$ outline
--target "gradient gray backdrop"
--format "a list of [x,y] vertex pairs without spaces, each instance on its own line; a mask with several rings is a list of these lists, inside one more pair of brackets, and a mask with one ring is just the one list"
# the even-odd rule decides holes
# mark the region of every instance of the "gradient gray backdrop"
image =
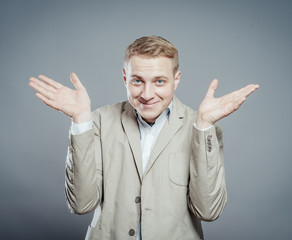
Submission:
[[225,161],[228,192],[228,203],[221,217],[216,222],[203,224],[206,240],[277,239],[291,239],[292,233],[291,141],[292,35],[292,1],[151,1],[134,0],[120,1],[12,1],[2,1],[0,3],[0,77],[1,81],[0,96],[1,115],[0,178],[0,239],[83,239],[92,215],[79,216],[68,213],[64,195],[64,165],[68,141],[69,118],[49,108],[36,98],[34,90],[28,87],[28,77],[44,74],[70,87],[69,75],[72,71],[76,72],[88,90],[94,108],[124,100],[126,93],[122,80],[123,53],[126,46],[135,39],[144,35],[160,35],[171,41],[179,50],[182,79],[176,94],[186,104],[196,109],[205,94],[209,84],[213,78],[219,78],[218,97],[251,83],[258,83],[262,87],[249,97],[238,112],[219,122],[224,132]]

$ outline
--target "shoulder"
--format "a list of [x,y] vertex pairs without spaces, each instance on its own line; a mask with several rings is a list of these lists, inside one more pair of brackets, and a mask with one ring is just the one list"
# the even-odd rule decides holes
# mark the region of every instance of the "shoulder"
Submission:
[[98,108],[92,112],[93,117],[94,119],[101,118],[111,118],[116,117],[121,115],[124,109],[125,104],[129,101],[123,101],[110,105],[103,106],[99,108]]
[[179,116],[183,116],[184,118],[193,119],[193,120],[197,118],[197,111],[196,111],[190,107],[181,102],[176,96],[174,96],[173,101],[173,109]]

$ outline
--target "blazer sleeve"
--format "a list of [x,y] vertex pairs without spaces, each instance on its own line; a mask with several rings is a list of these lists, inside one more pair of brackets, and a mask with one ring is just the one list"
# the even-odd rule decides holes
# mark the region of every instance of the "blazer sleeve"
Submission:
[[90,130],[78,135],[73,135],[69,131],[69,144],[65,167],[65,193],[69,211],[76,214],[85,214],[95,209],[101,201],[102,197],[102,180],[103,176],[102,171],[102,159],[100,137],[100,125],[99,116],[93,115],[94,122],[94,127]]
[[223,148],[222,137],[222,130],[216,123],[212,128],[205,131],[201,131],[193,126],[192,158],[190,162],[190,171],[189,194],[188,204],[190,209],[200,220],[211,221],[217,219],[222,212],[226,204],[227,198],[225,179]]

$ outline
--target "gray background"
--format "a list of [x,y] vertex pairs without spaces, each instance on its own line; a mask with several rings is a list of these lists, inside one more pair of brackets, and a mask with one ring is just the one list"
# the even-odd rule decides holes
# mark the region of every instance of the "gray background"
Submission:
[[83,216],[71,215],[67,210],[64,194],[64,165],[68,140],[69,118],[49,108],[36,98],[34,90],[28,87],[28,77],[44,74],[68,86],[72,86],[69,80],[70,71],[76,72],[88,90],[94,108],[124,100],[126,96],[121,73],[124,49],[132,40],[145,35],[160,35],[171,41],[179,50],[182,79],[176,94],[186,104],[196,109],[203,97],[210,82],[215,77],[219,79],[217,97],[252,83],[258,83],[262,87],[247,99],[239,111],[219,122],[224,131],[226,177],[228,190],[228,203],[221,217],[215,222],[203,224],[206,239],[226,240],[233,239],[291,239],[292,192],[291,187],[291,124],[292,26],[292,1],[119,1],[2,1],[0,5],[0,77],[1,81],[0,96],[1,117],[0,174],[0,239],[83,239],[92,214]]

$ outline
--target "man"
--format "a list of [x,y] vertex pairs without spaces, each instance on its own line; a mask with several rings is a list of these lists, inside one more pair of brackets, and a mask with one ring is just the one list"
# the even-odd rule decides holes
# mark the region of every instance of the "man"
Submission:
[[71,117],[70,144],[66,164],[66,179],[65,190],[69,208],[73,213],[82,214],[95,210],[94,218],[87,232],[87,239],[203,239],[201,220],[212,221],[219,217],[226,203],[226,191],[223,160],[222,130],[215,123],[220,119],[234,112],[258,86],[253,84],[219,98],[213,98],[218,84],[218,80],[213,80],[199,108],[197,113],[183,104],[173,95],[180,81],[180,75],[177,50],[171,43],[161,37],[151,36],[137,39],[126,49],[124,60],[123,78],[127,91],[128,101],[100,108],[91,113],[90,102],[87,92],[75,73],[70,74],[76,90],[70,89],[42,75],[38,79],[30,77],[30,86],[37,91],[37,95],[45,104],[62,112]]

